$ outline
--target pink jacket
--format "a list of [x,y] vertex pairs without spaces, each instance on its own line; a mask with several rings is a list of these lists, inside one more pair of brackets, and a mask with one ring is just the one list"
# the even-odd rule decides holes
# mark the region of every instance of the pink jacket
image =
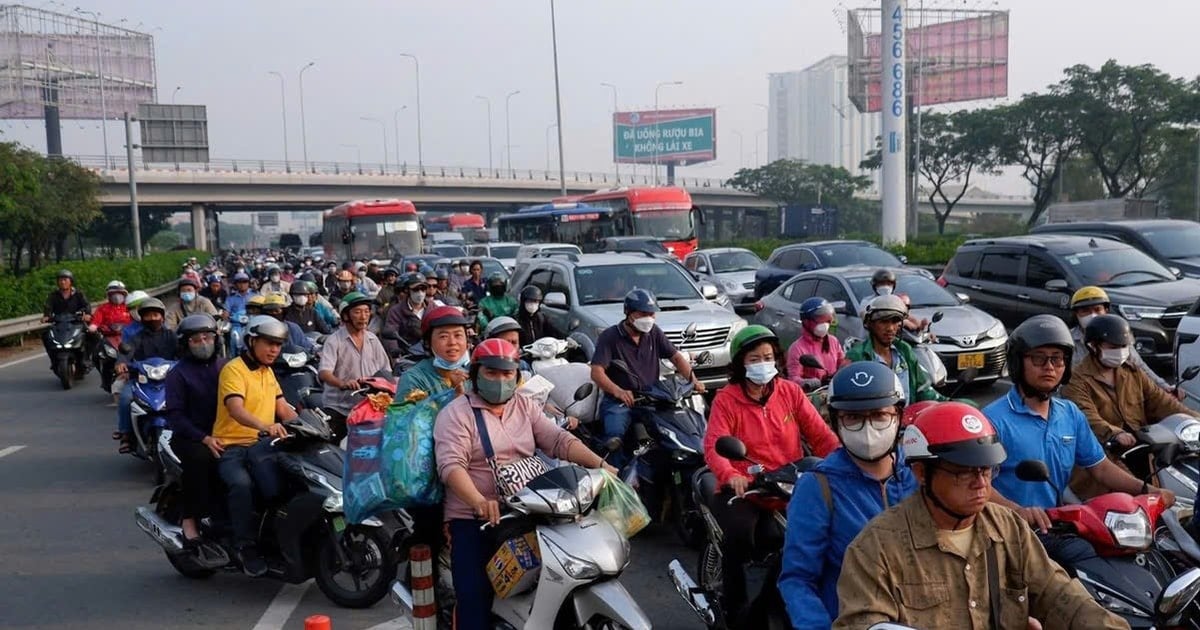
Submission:
[[[821,379],[826,382],[837,370],[845,355],[841,343],[831,334],[819,339],[805,330],[788,350],[786,367],[789,380],[801,385],[804,379]],[[808,353],[819,359],[825,370],[804,367],[800,363],[800,357]]]

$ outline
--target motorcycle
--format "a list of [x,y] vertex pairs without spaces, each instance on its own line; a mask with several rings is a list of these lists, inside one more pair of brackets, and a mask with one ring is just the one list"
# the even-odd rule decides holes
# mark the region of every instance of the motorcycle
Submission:
[[[1059,564],[1073,577],[1077,578],[1097,602],[1113,613],[1125,619],[1132,628],[1200,628],[1200,612],[1192,604],[1200,590],[1200,569],[1194,568],[1178,574],[1172,562],[1155,545],[1155,529],[1166,508],[1158,495],[1131,496],[1123,493],[1108,493],[1075,505],[1062,505],[1046,510],[1052,524],[1051,533],[1078,536],[1093,546],[1095,554]],[[1050,483],[1049,471],[1044,462],[1026,459],[1017,465],[1016,474],[1022,481]],[[1063,491],[1055,486],[1056,493],[1061,497]]]
[[124,326],[120,324],[113,324],[97,331],[101,338],[100,342],[96,344],[93,362],[101,377],[101,389],[107,392],[111,392],[113,383],[115,379],[115,368],[120,352],[121,332]]
[[[502,503],[507,512],[501,518],[501,523],[518,518],[531,524],[540,555],[540,566],[532,590],[494,598],[491,611],[495,627],[543,629],[562,627],[565,620],[571,627],[604,628],[651,629],[651,621],[618,579],[629,563],[630,543],[614,527],[594,513],[594,504],[605,482],[601,471],[566,465],[548,471],[530,481],[526,487]],[[392,588],[392,598],[411,619],[414,605],[413,594],[403,582],[397,581]]]
[[[389,512],[367,519],[360,525],[347,524],[342,511],[342,478],[344,451],[329,441],[332,437],[325,415],[316,409],[304,409],[297,419],[283,424],[289,437],[272,440],[284,481],[285,493],[274,505],[261,508],[258,547],[268,563],[268,577],[297,585],[313,577],[323,594],[336,604],[348,608],[370,607],[385,596],[397,570],[397,545],[407,528],[402,514]],[[180,461],[170,448],[168,431],[160,439],[159,451],[166,473],[164,483],[155,489],[149,504],[134,509],[137,526],[162,547],[172,567],[183,576],[201,580],[220,570],[240,572],[222,499],[210,512],[215,516],[201,520],[200,530],[213,554],[198,555],[185,548],[179,509],[182,496]]]
[[932,325],[942,320],[944,315],[941,311],[937,311],[931,316],[930,325],[919,331],[915,332],[901,326],[901,338],[912,347],[919,366],[930,378],[931,385],[935,388],[940,388],[944,386],[948,377],[948,372],[940,357],[933,350],[931,345],[934,337],[931,331]]
[[[168,427],[165,416],[166,392],[165,378],[175,364],[175,361],[154,357],[141,361],[130,361],[128,368],[133,387],[131,405],[132,425],[135,438],[135,447],[130,453],[137,458],[158,463],[157,451],[160,434]],[[156,482],[161,482],[162,469],[160,468]]]
[[554,386],[549,395],[549,401],[560,409],[572,406],[575,415],[583,426],[589,424],[598,418],[599,391],[596,387],[585,400],[574,399],[570,393],[576,392],[583,384],[591,383],[591,367],[587,363],[570,361],[565,357],[581,348],[580,344],[575,338],[561,339],[546,336],[522,348],[523,357],[528,361],[532,375],[541,376],[551,382]]
[[311,391],[321,387],[318,375],[318,354],[314,351],[310,352],[290,344],[284,347],[273,364],[272,369],[281,388],[285,399],[293,408],[299,410],[306,407],[305,397]]
[[244,311],[230,315],[228,331],[226,340],[226,346],[229,350],[229,357],[237,356],[244,349],[243,342],[243,338],[250,319],[251,318]]
[[1105,447],[1116,455],[1128,468],[1145,481],[1171,491],[1176,495],[1176,502],[1172,509],[1179,513],[1187,514],[1193,511],[1200,479],[1200,420],[1190,415],[1181,413],[1170,415],[1155,423],[1130,431],[1137,443],[1125,450],[1112,439],[1105,442]]
[[696,472],[691,481],[694,500],[700,507],[706,529],[706,540],[699,557],[697,572],[699,583],[692,579],[677,558],[668,564],[668,573],[678,593],[708,628],[734,628],[743,627],[766,628],[770,630],[792,628],[777,585],[781,569],[783,541],[787,526],[786,512],[797,478],[820,462],[820,458],[810,456],[772,471],[766,471],[763,466],[748,459],[745,444],[735,436],[721,436],[715,446],[717,453],[732,461],[752,461],[748,471],[754,478],[743,497],[733,497],[730,501],[749,500],[770,514],[772,530],[766,540],[757,541],[756,557],[749,566],[762,572],[761,587],[741,619],[730,619],[731,612],[721,609],[723,557],[722,546],[724,536],[720,526],[708,507],[708,500],[719,492],[715,478],[706,467]]
[[84,349],[86,329],[80,313],[64,313],[52,316],[50,328],[44,333],[51,351],[51,360],[52,370],[59,379],[63,390],[70,390],[74,380],[82,378],[87,367]]

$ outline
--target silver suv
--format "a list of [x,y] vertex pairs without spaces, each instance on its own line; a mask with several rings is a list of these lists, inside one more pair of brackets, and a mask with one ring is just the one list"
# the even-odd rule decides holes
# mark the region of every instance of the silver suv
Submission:
[[625,293],[635,288],[647,289],[655,295],[662,310],[657,316],[657,323],[680,351],[696,353],[708,351],[710,356],[707,362],[695,367],[697,376],[709,388],[722,387],[727,381],[726,369],[730,359],[729,344],[733,336],[748,324],[730,310],[711,301],[717,296],[716,287],[708,284],[698,285],[679,265],[647,255],[609,253],[558,256],[526,260],[510,282],[510,292],[515,296],[526,286],[537,286],[543,291],[543,309],[549,324],[560,333],[573,337],[586,347],[592,347],[602,331],[624,319],[623,304]]

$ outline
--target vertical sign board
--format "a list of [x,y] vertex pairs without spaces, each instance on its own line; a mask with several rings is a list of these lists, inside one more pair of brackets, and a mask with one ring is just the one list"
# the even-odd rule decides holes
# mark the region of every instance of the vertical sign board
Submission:
[[625,112],[616,112],[613,117],[614,131],[614,161],[618,163],[665,164],[687,165],[710,161],[716,159],[715,122],[715,109],[709,108],[696,109]]
[[882,217],[882,241],[886,244],[894,243],[903,244],[906,239],[906,152],[905,132],[907,115],[905,49],[905,0],[881,0],[883,20],[882,38],[884,43],[880,79],[880,91],[884,98],[882,110],[882,166],[881,183]]
[[148,103],[139,105],[137,116],[140,124],[142,156],[145,163],[206,163],[210,160],[207,132],[206,105],[177,105]]

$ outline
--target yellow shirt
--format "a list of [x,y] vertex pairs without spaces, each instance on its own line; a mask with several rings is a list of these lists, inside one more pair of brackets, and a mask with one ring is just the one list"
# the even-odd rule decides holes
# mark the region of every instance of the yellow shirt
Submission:
[[262,366],[252,370],[245,362],[241,356],[228,362],[220,372],[218,390],[218,409],[212,435],[227,445],[250,445],[257,441],[259,433],[256,429],[242,425],[232,418],[225,403],[232,397],[241,397],[246,410],[265,425],[275,422],[275,412],[276,400],[283,396],[282,391],[270,367]]

